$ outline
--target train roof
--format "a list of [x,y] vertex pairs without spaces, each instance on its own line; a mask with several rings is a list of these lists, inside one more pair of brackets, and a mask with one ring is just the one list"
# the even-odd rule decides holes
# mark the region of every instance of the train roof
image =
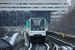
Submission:
[[44,18],[31,18],[28,20],[26,21],[30,21],[32,19],[46,19]]
[[44,18],[29,18],[32,19],[46,19]]

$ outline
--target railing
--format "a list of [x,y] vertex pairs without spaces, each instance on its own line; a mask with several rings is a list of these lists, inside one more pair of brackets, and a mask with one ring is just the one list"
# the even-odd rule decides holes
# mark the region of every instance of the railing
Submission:
[[[64,42],[68,42],[64,44],[67,44],[68,43],[74,50],[75,48],[75,44],[74,40],[75,42],[75,37],[73,36],[68,35],[63,33],[51,31],[48,31],[46,32],[48,36],[49,35],[57,38],[57,39],[61,39],[62,41],[60,42],[66,41]],[[71,44],[72,45],[70,45],[70,44]]]
[[12,45],[7,41],[3,39],[0,39],[0,50],[12,50]]
[[[20,47],[24,46],[25,42],[25,40],[22,35],[18,33],[14,33],[10,40],[11,41],[6,41],[8,40],[4,38],[2,39],[1,37],[0,42],[0,50],[14,50],[15,49],[16,50]],[[9,38],[9,37],[8,36],[8,38]]]

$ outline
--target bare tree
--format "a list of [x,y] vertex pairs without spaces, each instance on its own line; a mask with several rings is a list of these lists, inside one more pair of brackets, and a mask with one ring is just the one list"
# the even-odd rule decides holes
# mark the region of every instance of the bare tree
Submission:
[[[74,32],[75,34],[75,9],[72,10],[72,11],[66,14],[61,18],[59,22],[55,21],[55,22],[49,25],[50,27],[51,25],[50,29],[54,31],[59,31],[63,33],[75,35]],[[53,29],[51,29],[52,26],[56,27]]]

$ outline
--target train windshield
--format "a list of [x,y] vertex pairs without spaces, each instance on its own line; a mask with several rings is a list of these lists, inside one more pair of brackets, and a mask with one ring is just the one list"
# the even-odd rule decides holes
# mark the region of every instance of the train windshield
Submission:
[[45,28],[44,23],[44,19],[32,19],[31,22],[31,30],[35,31],[35,30],[39,31],[37,30],[44,30]]

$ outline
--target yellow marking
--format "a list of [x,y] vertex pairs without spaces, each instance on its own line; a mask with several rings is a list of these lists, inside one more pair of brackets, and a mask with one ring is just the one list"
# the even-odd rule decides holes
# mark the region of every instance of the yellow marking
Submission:
[[63,38],[65,38],[64,34],[62,34]]
[[22,37],[25,38],[25,35]]

